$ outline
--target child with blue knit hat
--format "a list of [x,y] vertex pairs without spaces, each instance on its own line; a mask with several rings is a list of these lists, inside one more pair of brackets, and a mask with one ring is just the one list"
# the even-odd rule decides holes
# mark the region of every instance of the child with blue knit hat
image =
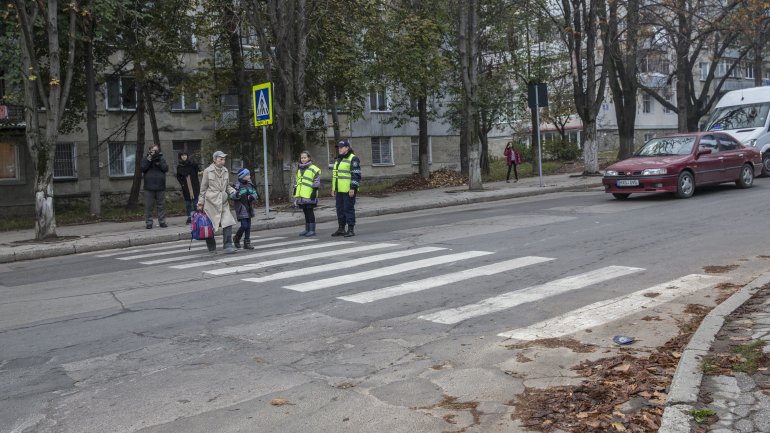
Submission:
[[244,249],[254,249],[250,241],[251,218],[254,217],[254,213],[253,204],[258,200],[259,196],[254,186],[251,181],[251,172],[246,168],[242,168],[238,173],[238,179],[233,185],[235,192],[231,194],[230,198],[234,201],[236,217],[240,223],[240,227],[235,235],[234,244],[236,248],[241,248],[241,238],[243,237],[244,241],[243,246]]

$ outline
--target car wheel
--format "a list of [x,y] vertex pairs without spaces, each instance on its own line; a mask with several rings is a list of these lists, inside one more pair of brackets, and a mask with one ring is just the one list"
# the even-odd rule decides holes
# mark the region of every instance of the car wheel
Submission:
[[763,154],[762,159],[762,173],[761,171],[762,176],[766,177],[770,176],[770,152],[767,152]]
[[612,194],[615,198],[619,200],[623,200],[627,199],[630,195],[630,193],[612,193]]
[[749,164],[745,164],[741,169],[740,176],[736,181],[737,186],[741,188],[748,188],[753,185],[754,175],[754,171],[753,167]]
[[679,198],[689,198],[693,195],[695,188],[695,184],[693,176],[689,171],[682,171],[679,176],[678,179],[676,195]]

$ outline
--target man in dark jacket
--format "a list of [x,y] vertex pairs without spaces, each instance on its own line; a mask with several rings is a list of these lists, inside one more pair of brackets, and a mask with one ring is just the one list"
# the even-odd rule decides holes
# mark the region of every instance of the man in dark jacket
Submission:
[[182,191],[185,203],[187,219],[186,224],[191,224],[191,216],[198,201],[200,188],[199,177],[200,168],[198,164],[190,158],[186,152],[181,152],[179,158],[176,177],[181,186]]
[[[355,235],[354,229],[355,223],[355,205],[357,192],[360,186],[361,178],[360,159],[354,154],[349,142],[345,139],[336,144],[338,155],[333,166],[332,175],[332,196],[335,197],[338,223],[338,230],[330,235],[334,237],[340,236],[351,237]],[[347,231],[344,229],[347,224]]]
[[167,227],[165,220],[165,202],[166,174],[168,170],[168,166],[157,144],[153,144],[146,157],[141,161],[140,166],[143,173],[144,185],[145,211],[146,228],[150,230],[153,226],[152,211],[153,204],[157,205],[157,214],[159,225],[163,228]]

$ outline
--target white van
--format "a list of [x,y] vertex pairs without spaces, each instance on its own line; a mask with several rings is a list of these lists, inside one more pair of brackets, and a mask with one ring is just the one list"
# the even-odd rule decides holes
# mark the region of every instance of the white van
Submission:
[[747,146],[757,147],[761,151],[763,158],[763,165],[762,172],[763,176],[770,176],[770,115],[770,86],[743,89],[727,92],[716,105],[706,125],[706,130],[723,131],[728,133]]

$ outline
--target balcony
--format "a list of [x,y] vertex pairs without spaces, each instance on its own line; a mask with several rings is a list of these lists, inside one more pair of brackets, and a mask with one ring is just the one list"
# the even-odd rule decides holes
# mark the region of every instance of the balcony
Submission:
[[25,128],[26,125],[24,117],[24,107],[17,105],[0,105],[0,128],[6,129],[15,128]]

